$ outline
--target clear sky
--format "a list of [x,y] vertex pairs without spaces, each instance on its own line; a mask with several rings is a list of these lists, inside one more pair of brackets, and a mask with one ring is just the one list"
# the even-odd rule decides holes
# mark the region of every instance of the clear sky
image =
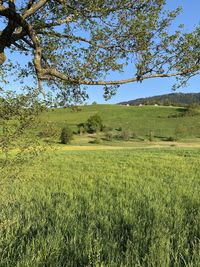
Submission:
[[[99,86],[92,86],[88,88],[88,93],[90,98],[88,101],[88,103],[95,101],[98,103],[116,103],[143,97],[164,94],[170,93],[172,92],[171,88],[174,83],[174,78],[161,78],[159,79],[151,79],[144,81],[141,83],[132,83],[121,86],[118,90],[117,94],[110,100],[106,102],[103,97],[103,89]],[[184,23],[186,30],[191,31],[194,26],[200,24],[200,0],[167,0],[167,9],[173,9],[179,6],[184,7],[182,12],[173,24],[173,26],[171,30],[175,30],[177,25]],[[190,80],[189,84],[186,88],[182,88],[177,91],[180,92],[200,92],[200,76],[197,76]],[[131,65],[123,74],[116,74],[112,75],[111,79],[123,79],[132,77],[131,73],[133,73]],[[8,88],[11,86],[17,90],[21,85],[18,83],[12,83]],[[30,85],[31,81],[32,80],[28,79]]]
[[[141,83],[132,83],[121,86],[118,90],[118,93],[110,100],[106,102],[107,103],[116,103],[120,102],[148,96],[151,96],[163,94],[167,94],[172,92],[171,88],[174,83],[175,79],[173,78],[162,78],[158,79],[151,79],[144,81]],[[177,18],[174,22],[172,30],[176,28],[176,26],[183,23],[186,30],[191,31],[194,26],[200,24],[200,0],[167,0],[167,7],[172,10],[178,6],[183,6],[183,11]],[[200,92],[200,75],[199,75],[191,79],[187,87],[179,89],[178,92]],[[94,100],[98,103],[105,103],[103,96],[102,98],[103,92],[100,87],[89,87],[88,92],[90,97],[90,101]],[[132,74],[128,75],[132,70],[128,70],[123,76],[125,78]],[[117,79],[117,75],[112,77]]]

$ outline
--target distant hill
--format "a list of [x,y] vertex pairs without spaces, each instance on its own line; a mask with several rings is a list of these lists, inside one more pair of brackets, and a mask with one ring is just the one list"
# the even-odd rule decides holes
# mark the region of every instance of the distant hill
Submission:
[[[42,113],[38,124],[33,130],[38,134],[47,129],[57,129],[58,132],[68,124],[74,132],[78,131],[77,125],[86,122],[91,115],[98,114],[103,119],[103,124],[111,129],[110,131],[115,135],[120,134],[120,128],[136,135],[142,138],[146,138],[152,130],[155,136],[162,139],[168,137],[175,136],[176,131],[180,129],[184,132],[184,137],[189,138],[193,138],[200,137],[200,113],[194,116],[185,113],[187,109],[180,107],[175,107],[161,106],[157,107],[153,106],[145,106],[141,107],[137,106],[115,105],[89,105],[87,106],[81,106],[79,112],[75,112],[70,108],[54,108]],[[84,134],[81,138],[79,135],[75,135],[75,139],[74,142],[82,142],[82,137],[84,140]]]
[[196,104],[200,104],[200,93],[173,93],[169,94],[161,95],[151,97],[141,98],[133,100],[122,102],[118,104],[124,105],[128,105],[127,104],[134,106],[141,105],[139,104],[147,105],[151,105],[155,104],[162,105],[181,105]]

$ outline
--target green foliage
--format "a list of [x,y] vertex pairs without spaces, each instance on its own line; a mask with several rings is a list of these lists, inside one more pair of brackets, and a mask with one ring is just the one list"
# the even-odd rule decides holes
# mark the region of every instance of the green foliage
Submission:
[[[65,107],[68,102],[76,103],[87,98],[82,85],[104,85],[104,99],[112,98],[120,84],[132,82],[140,82],[148,78],[178,76],[179,87],[185,85],[190,78],[198,74],[200,69],[198,60],[200,48],[199,38],[200,34],[200,27],[198,26],[191,32],[186,32],[181,26],[174,29],[172,24],[181,11],[180,6],[174,10],[167,11],[166,0],[152,0],[147,3],[143,0],[138,1],[126,0],[109,1],[105,0],[89,1],[66,1],[62,0],[52,1],[42,1],[38,2],[25,0],[21,1],[12,1],[12,5],[7,5],[7,1],[2,1],[1,13],[2,29],[0,33],[1,44],[0,51],[0,64],[4,72],[17,77],[22,82],[31,75],[37,81],[40,91],[43,80],[47,82],[49,88],[57,90],[58,96],[56,105]],[[123,72],[128,64],[134,64],[135,75],[125,80],[109,81],[109,74]],[[16,46],[18,51],[26,57],[26,66],[11,57],[9,64],[5,63],[7,50],[9,56],[16,51]],[[19,20],[20,15],[27,21]]]
[[113,131],[111,130],[113,130],[112,127],[104,126],[102,131],[103,131],[105,139],[105,140],[110,141],[112,141],[114,137]]
[[39,100],[38,96],[38,92],[33,89],[28,87],[24,94],[16,94],[10,91],[6,92],[2,92],[2,95],[0,103],[0,147],[2,151],[8,155],[9,151],[14,148],[17,147],[19,150],[22,145],[22,149],[29,144],[29,143],[32,138],[32,147],[34,144],[34,138],[31,133],[31,127],[35,127],[35,126],[38,121],[38,115],[42,113],[46,108],[45,104]]
[[116,129],[118,131],[122,131],[123,129],[121,126]]
[[154,139],[154,131],[152,130],[149,131],[148,139],[151,143]]
[[105,139],[108,141],[112,141],[114,136],[112,132],[110,131],[108,131],[104,133]]
[[168,137],[164,140],[167,141],[173,141],[171,142],[175,141],[178,141],[177,138],[178,137],[172,136]]
[[61,133],[60,138],[61,143],[64,144],[68,144],[72,141],[73,137],[73,133],[71,129],[67,126],[66,126],[62,129]]
[[85,134],[85,127],[84,126],[80,126],[79,128],[78,126],[78,132],[81,136],[84,132]]
[[85,134],[88,130],[87,125],[87,123],[80,123],[77,125],[78,129],[78,132],[81,136],[84,132]]
[[58,267],[69,266],[133,266],[137,265],[142,267],[151,266],[199,266],[200,259],[199,250],[200,219],[199,178],[199,167],[200,155],[199,150],[184,150],[171,148],[170,150],[139,150],[135,149],[105,151],[62,151],[50,154],[45,157],[35,159],[31,164],[23,166],[23,177],[27,180],[22,179],[6,183],[2,188],[0,196],[0,263],[2,267],[19,266],[54,266]]
[[103,127],[103,121],[99,114],[95,114],[95,115],[90,116],[87,121],[86,124],[86,126],[87,132],[92,133],[99,132],[97,131],[102,131]]
[[124,130],[126,129],[122,130],[120,134],[120,138],[126,141],[128,141],[131,137],[131,132],[128,130]]
[[105,133],[110,132],[108,131],[113,131],[113,128],[111,126],[107,126],[103,125],[102,131]]
[[178,114],[174,114],[168,115],[168,118],[172,118],[185,117],[192,117],[200,114],[200,109],[199,105],[195,104],[191,104],[187,106],[182,110],[182,112]]
[[195,116],[199,114],[200,114],[200,106],[196,104],[190,104],[187,108],[185,115],[186,116]]
[[96,144],[101,144],[102,142],[102,140],[100,136],[99,132],[97,132],[95,139],[93,143]]
[[40,136],[42,137],[51,138],[57,138],[58,134],[58,129],[53,122],[47,122],[44,126],[44,127],[43,131],[40,132]]
[[[40,155],[46,150],[47,146],[44,146],[43,144],[33,131],[34,127],[39,124],[38,115],[42,113],[46,109],[44,104],[38,98],[38,93],[32,88],[25,88],[28,89],[24,94],[17,94],[10,92],[1,92],[0,101],[0,171],[1,175],[0,188],[1,193],[6,183],[14,184],[18,180],[23,181],[23,180],[27,181],[29,178],[23,173],[24,169],[31,165],[34,159]],[[2,227],[1,223],[2,221],[0,218],[0,228]],[[0,248],[0,255],[2,250]],[[1,259],[0,264],[1,266]]]

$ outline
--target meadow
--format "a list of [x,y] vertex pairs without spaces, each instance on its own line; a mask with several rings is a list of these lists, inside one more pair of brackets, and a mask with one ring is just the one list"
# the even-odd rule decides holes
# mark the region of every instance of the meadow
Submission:
[[[200,266],[200,183],[199,164],[200,158],[199,129],[200,115],[190,116],[180,116],[186,109],[178,107],[132,107],[112,105],[82,106],[80,112],[72,112],[71,108],[55,109],[50,109],[42,114],[35,124],[17,141],[13,143],[9,154],[0,155],[0,267],[9,267],[13,266],[22,267],[97,267],[158,267],[180,267],[184,266],[193,267]],[[97,134],[78,134],[77,125],[86,121],[90,116],[98,113],[105,124],[113,134],[120,134],[119,128],[131,132],[133,136],[128,140],[104,140],[105,132],[100,133],[101,143],[96,145],[93,141],[97,138]],[[65,145],[61,144],[59,139],[60,130],[67,125],[75,132],[71,144]],[[169,142],[164,139],[175,135],[177,128],[181,129],[181,140]],[[51,137],[41,137],[40,133],[47,129]],[[153,140],[148,140],[149,131],[153,131]],[[56,135],[51,134],[55,131]]]
[[[132,133],[137,137],[135,141],[146,139],[150,132],[152,131],[156,140],[163,140],[169,137],[175,136],[176,132],[181,132],[181,139],[185,139],[194,140],[200,138],[200,114],[193,116],[180,116],[185,112],[185,108],[177,107],[157,106],[159,107],[149,106],[133,106],[111,105],[91,105],[89,106],[81,106],[79,112],[73,112],[71,108],[63,108],[49,109],[48,112],[43,113],[37,125],[34,130],[37,134],[38,133],[46,128],[48,124],[52,124],[59,130],[66,125],[69,125],[77,133],[77,124],[86,122],[91,115],[98,114],[100,115],[105,125],[113,129],[114,133],[117,133],[116,129],[121,128]],[[78,137],[73,144],[86,144],[91,140]]]
[[[172,147],[168,149],[123,149],[82,151],[64,150],[58,150],[46,152],[23,166],[9,166],[9,179],[1,185],[0,204],[0,266],[24,266],[50,266],[54,267],[75,266],[167,266],[200,266],[200,187],[199,164],[200,158],[199,149],[180,149]],[[12,180],[12,172],[15,173],[20,168],[19,177]]]

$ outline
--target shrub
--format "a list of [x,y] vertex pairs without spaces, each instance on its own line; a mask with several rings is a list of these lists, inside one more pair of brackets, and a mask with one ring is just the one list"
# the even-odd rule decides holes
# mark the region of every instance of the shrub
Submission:
[[132,134],[132,138],[135,139],[137,138],[137,135],[134,131]]
[[113,130],[113,128],[112,127],[103,125],[102,130],[105,134],[106,133]]
[[119,131],[122,131],[122,127],[119,127],[115,130]]
[[131,138],[131,134],[130,131],[126,130],[122,130],[121,134],[121,138],[126,141],[127,141]]
[[170,118],[178,118],[186,116],[185,115],[185,113],[182,113],[178,114],[171,114],[166,117]]
[[199,106],[195,104],[192,104],[188,106],[186,112],[185,111],[185,116],[195,116],[199,114]]
[[92,116],[87,120],[86,127],[87,132],[92,133],[94,133],[98,131],[102,131],[103,127],[103,122],[101,117],[97,114],[96,114]]
[[69,144],[71,141],[73,137],[73,133],[71,129],[67,126],[62,129],[60,139],[62,144]]
[[102,142],[102,140],[100,136],[100,133],[97,129],[96,136],[96,137],[93,143],[96,144],[101,144]]
[[154,138],[154,132],[152,130],[149,132],[148,139],[151,143],[152,142]]
[[168,137],[164,140],[169,141],[174,141],[172,142],[177,141],[177,138],[172,136],[171,136],[169,137]]
[[81,135],[86,132],[87,132],[87,124],[85,123],[81,123],[77,125],[78,129],[78,133]]
[[84,132],[85,134],[85,129],[82,125],[79,129],[79,131],[78,131],[81,136]]
[[104,135],[106,140],[108,141],[112,141],[113,140],[113,136],[112,132],[108,131],[107,132],[106,131]]
[[181,113],[168,115],[168,118],[172,118],[187,117],[185,116],[192,117],[198,115],[200,113],[199,106],[195,104],[190,104],[192,105],[188,105],[186,108],[182,109],[182,112]]
[[46,124],[44,130],[40,132],[40,136],[43,137],[47,137],[45,138],[49,137],[48,138],[52,137],[52,138],[57,136],[58,134],[59,136],[59,130],[56,128],[54,123],[49,122],[47,123]]

